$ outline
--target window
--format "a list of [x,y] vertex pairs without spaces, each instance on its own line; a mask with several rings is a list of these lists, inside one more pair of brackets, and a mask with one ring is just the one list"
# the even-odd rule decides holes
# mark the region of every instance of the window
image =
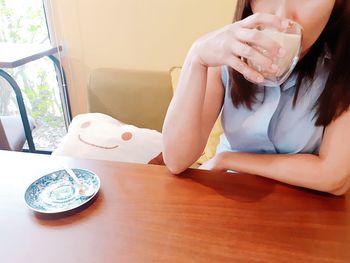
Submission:
[[[14,78],[21,88],[28,115],[34,118],[36,122],[36,128],[33,132],[33,137],[36,148],[40,150],[53,150],[61,140],[66,133],[66,126],[64,116],[65,109],[62,103],[54,66],[51,60],[47,58],[42,58],[19,67],[5,70]],[[42,44],[50,42],[45,14],[42,0],[0,0],[0,42],[7,43],[17,43]],[[14,93],[11,88],[5,80],[0,77],[0,115],[11,115],[18,114],[17,102]],[[9,52],[5,50],[0,50],[0,52]]]

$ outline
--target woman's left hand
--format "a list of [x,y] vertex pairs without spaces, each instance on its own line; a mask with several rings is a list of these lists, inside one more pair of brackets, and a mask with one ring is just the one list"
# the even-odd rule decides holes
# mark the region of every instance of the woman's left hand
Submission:
[[211,159],[204,163],[200,166],[199,165],[198,169],[215,171],[219,172],[223,172],[226,171],[223,164],[224,156],[225,153],[221,153],[217,154]]

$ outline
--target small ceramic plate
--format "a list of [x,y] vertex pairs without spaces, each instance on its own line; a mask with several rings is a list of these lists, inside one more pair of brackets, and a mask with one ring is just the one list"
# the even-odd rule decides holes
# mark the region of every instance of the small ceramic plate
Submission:
[[88,187],[89,196],[85,196],[80,194],[74,181],[65,170],[61,170],[53,172],[42,177],[33,182],[27,189],[25,193],[25,200],[27,204],[32,210],[43,213],[58,213],[71,210],[81,206],[93,198],[99,190],[100,186],[100,180],[97,175],[89,171],[82,169],[72,169],[81,182]]

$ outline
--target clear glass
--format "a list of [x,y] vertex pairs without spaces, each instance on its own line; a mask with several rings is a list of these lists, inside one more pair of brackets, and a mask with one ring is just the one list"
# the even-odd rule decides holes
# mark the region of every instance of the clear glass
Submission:
[[[300,55],[302,47],[301,48],[302,38],[302,27],[297,23],[291,20],[288,27],[283,31],[279,31],[273,28],[267,28],[263,26],[259,26],[257,29],[264,33],[266,35],[274,40],[286,50],[286,54],[282,58],[278,57],[273,59],[273,63],[277,65],[278,69],[276,73],[272,73],[267,70],[264,70],[262,66],[248,59],[245,59],[245,62],[251,67],[255,69],[261,73],[265,77],[264,82],[258,84],[260,85],[269,86],[277,86],[282,84],[289,76],[295,67],[298,62]],[[257,49],[265,56],[269,56],[266,50],[259,47],[254,47]]]

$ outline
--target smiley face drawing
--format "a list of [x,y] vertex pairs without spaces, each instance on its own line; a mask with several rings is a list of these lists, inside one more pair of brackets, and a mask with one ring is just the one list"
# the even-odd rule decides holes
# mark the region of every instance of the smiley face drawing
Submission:
[[[106,145],[109,143],[114,143],[109,141],[105,142],[104,141],[105,145],[99,145],[89,141],[99,141],[99,140],[95,138],[91,138],[91,133],[92,135],[94,131],[95,130],[90,131],[90,129],[88,133],[87,132],[87,137],[89,137],[90,135],[90,138],[84,139],[84,135],[83,135],[79,133],[78,135],[78,139],[82,142],[93,147],[95,147],[103,149],[114,149],[118,147],[119,146],[118,144],[112,145]],[[124,131],[120,136],[120,137],[123,141],[127,141],[131,140],[133,136],[132,132]],[[107,140],[112,139],[116,139],[116,143],[117,143],[117,139],[115,135],[118,133],[115,131],[114,131],[115,125],[111,126],[108,130],[108,126],[106,130],[108,132],[116,132],[115,134],[113,133],[112,137],[104,136],[102,136],[106,139],[107,137]],[[82,123],[80,127],[81,129],[85,129],[91,126],[91,121],[87,121],[83,123]]]
[[107,115],[98,113],[88,113],[79,115],[75,117],[70,125],[68,133],[60,145],[53,153],[53,155],[62,155],[83,158],[107,160],[142,163],[147,163],[162,152],[162,139],[161,135],[158,131],[147,129],[125,124]]

